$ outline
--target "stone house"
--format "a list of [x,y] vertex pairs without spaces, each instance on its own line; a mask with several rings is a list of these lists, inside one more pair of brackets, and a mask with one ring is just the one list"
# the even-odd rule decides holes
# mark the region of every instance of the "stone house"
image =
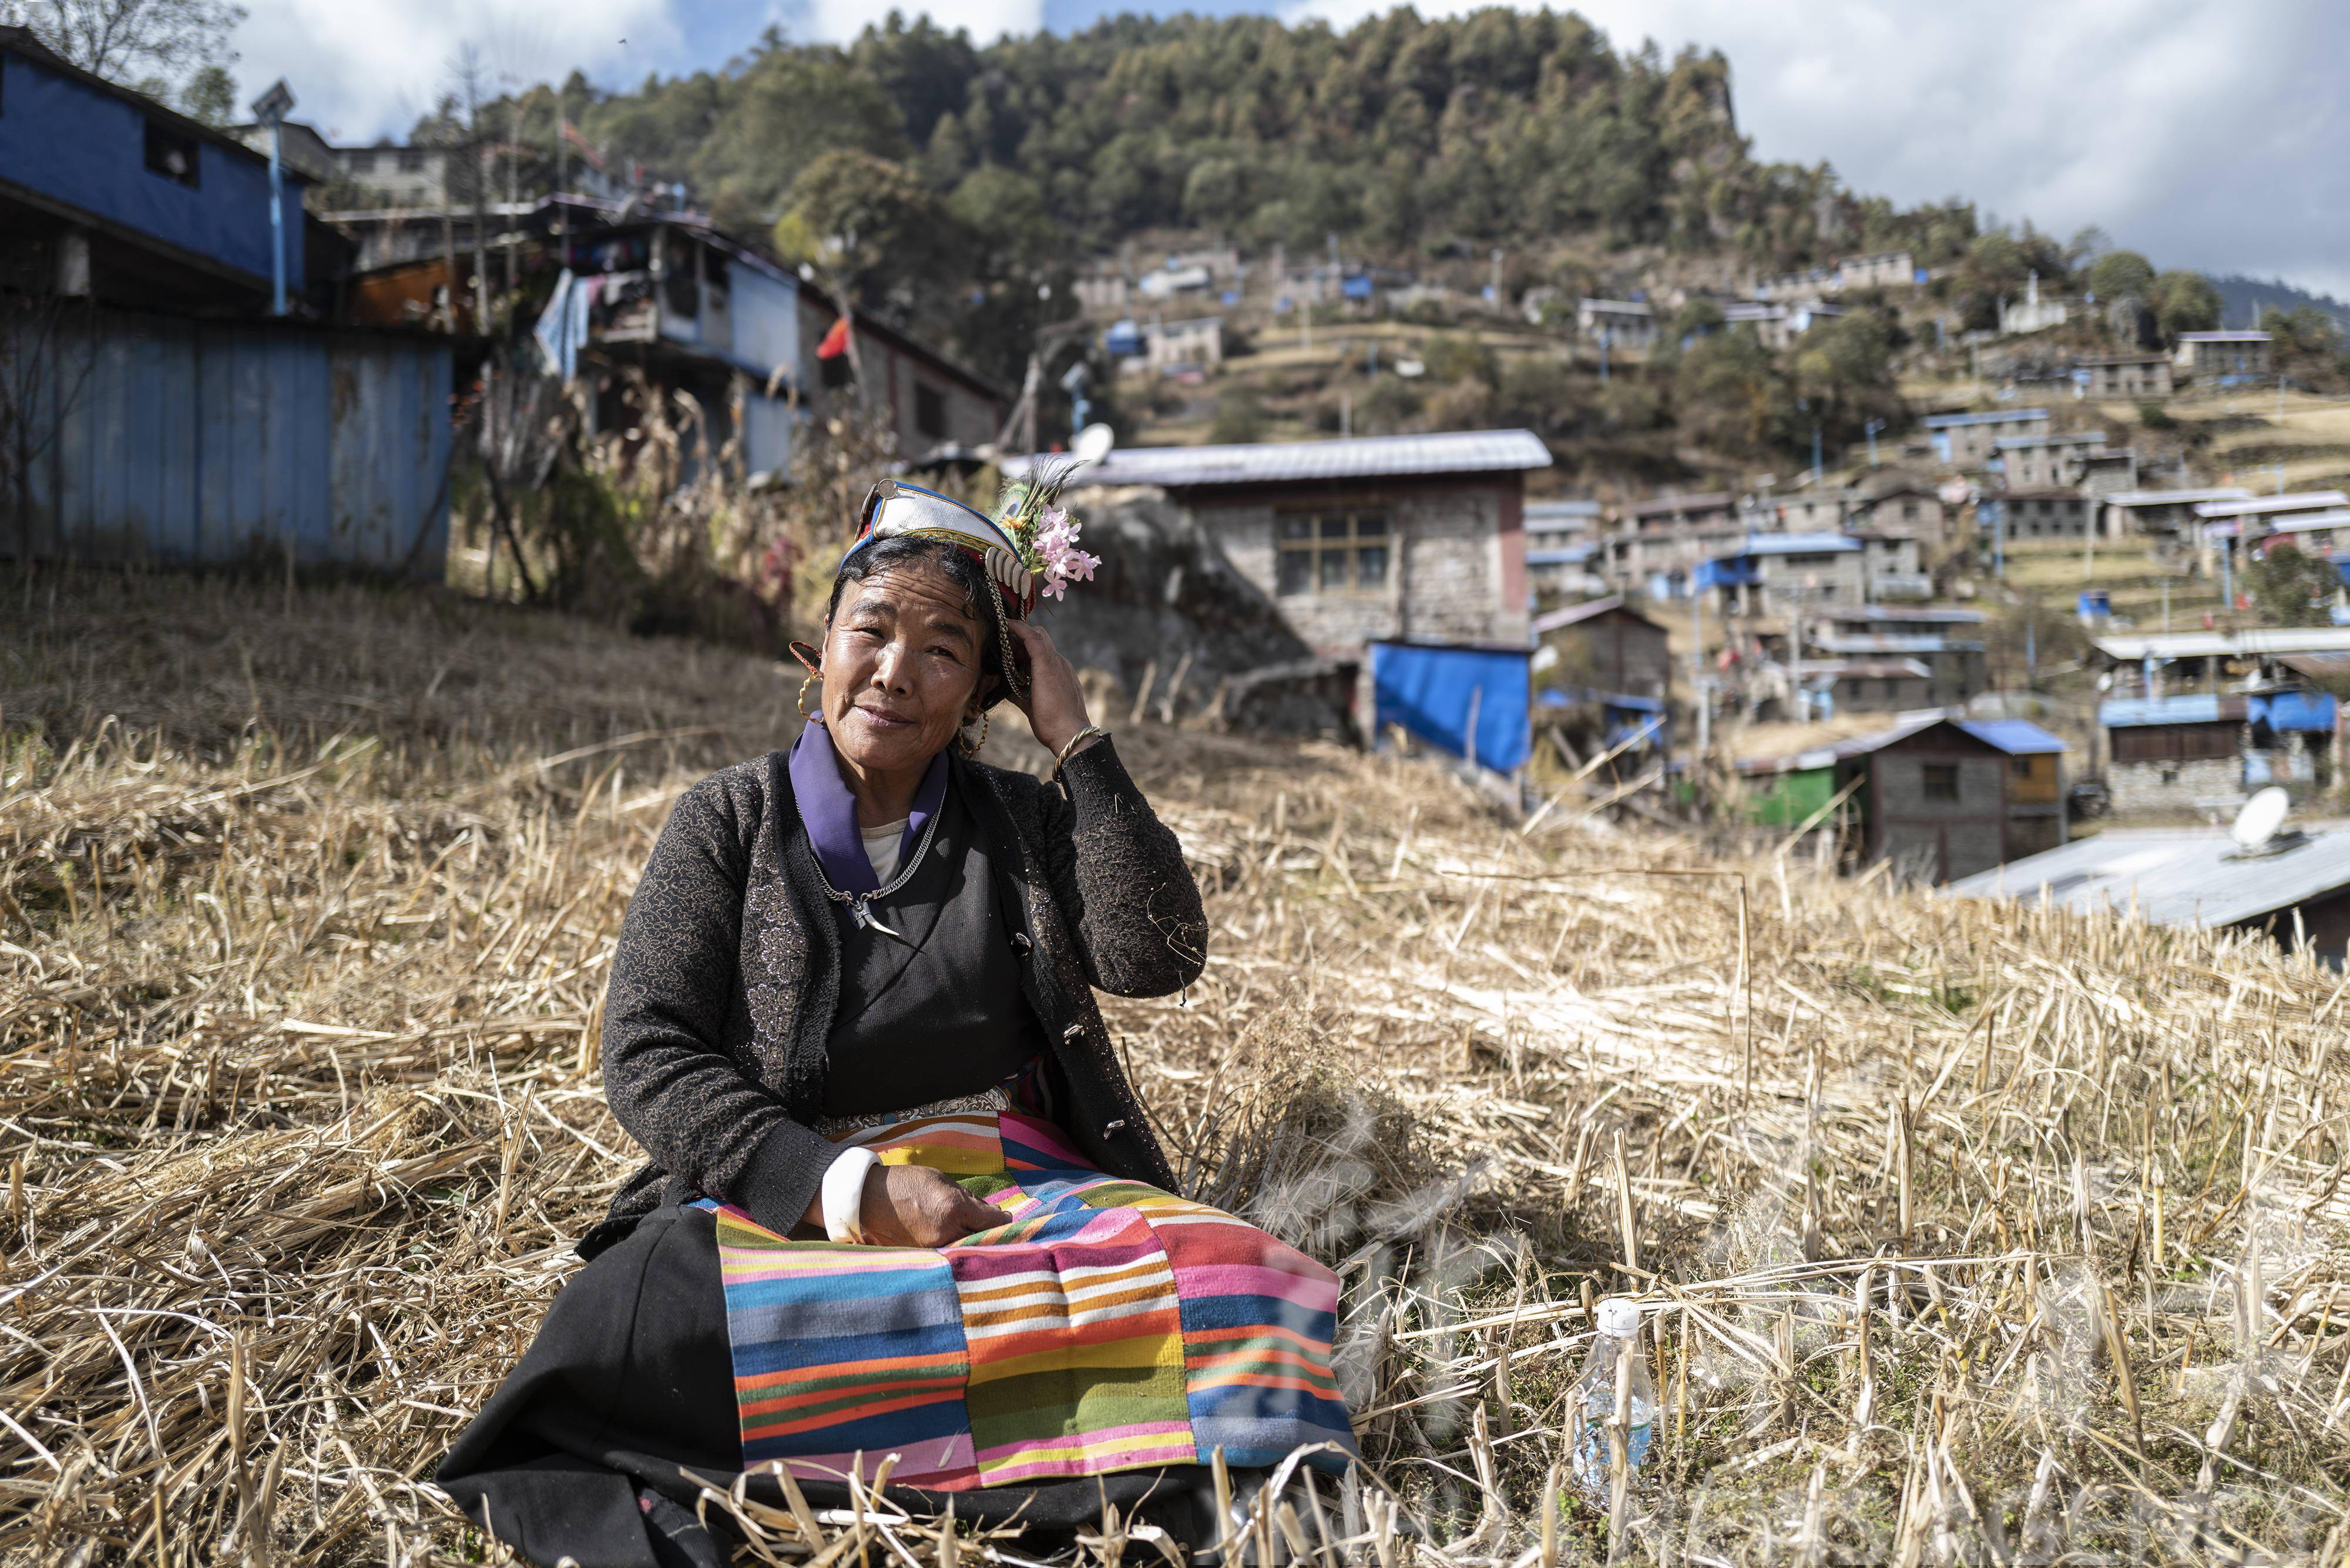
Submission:
[[1667,696],[1672,672],[1668,632],[1662,625],[1627,606],[1619,596],[1553,610],[1534,618],[1530,628],[1537,643],[1558,649],[1558,660],[1551,674],[1582,690],[1660,700]]
[[2006,540],[2085,537],[2098,509],[2095,498],[2075,488],[2010,490],[1985,497],[1978,505],[1978,516],[1985,532],[2002,533]]
[[2170,398],[2174,391],[2171,359],[2160,354],[2126,354],[2074,358],[2074,380],[2080,396],[2103,400],[2156,400]]
[[2002,467],[2009,490],[2034,490],[2072,486],[2079,483],[2087,455],[2104,447],[2104,431],[2005,436],[1994,441],[1994,459]]
[[2175,369],[2199,378],[2264,377],[2272,369],[2272,336],[2265,331],[2241,330],[2184,333],[2179,337],[2174,357]]
[[1699,584],[1723,589],[1725,614],[1774,618],[1872,604],[1889,583],[1904,592],[1925,581],[1919,570],[1918,543],[1914,538],[1870,534],[1761,534],[1747,536],[1739,551],[1708,560]]
[[2105,537],[2118,538],[2136,532],[2159,541],[2191,540],[2195,525],[2194,508],[2203,503],[2251,499],[2251,492],[2240,486],[2200,489],[2123,491],[2101,497],[2102,530]]
[[1851,516],[1859,499],[1859,492],[1846,489],[1825,489],[1817,491],[1798,491],[1770,499],[1767,512],[1780,529],[1792,533],[1829,533],[1840,531]]
[[1979,469],[1994,455],[1996,441],[2003,437],[2045,435],[2051,428],[2049,411],[2042,407],[1929,416],[1921,421],[1939,462],[1962,469]]
[[1159,488],[1199,524],[1240,575],[1270,601],[1305,644],[1324,657],[1359,659],[1373,640],[1526,646],[1529,617],[1523,493],[1525,474],[1553,462],[1539,437],[1520,429],[1245,445],[1121,449],[1083,476],[1087,486]]
[[1628,504],[1619,509],[1620,524],[1625,530],[1645,533],[1680,528],[1717,526],[1736,522],[1735,497],[1727,492],[1667,494]]
[[2201,803],[2230,804],[2243,796],[2243,751],[2250,700],[2241,693],[2209,692],[2112,700],[2100,704],[2099,723],[2105,739],[2107,784],[2116,812],[2194,808]]
[[1837,815],[1843,863],[1849,871],[1891,860],[1898,872],[1933,882],[1950,881],[2063,843],[2069,836],[2064,805],[2061,740],[2021,720],[1956,720],[1938,712],[1913,716],[1886,730],[1787,755],[1743,760],[1735,764],[1756,796],[1757,815],[1768,820],[1774,795],[1832,800],[1838,790],[1851,790]]
[[1586,341],[1603,345],[1615,351],[1644,354],[1653,344],[1659,329],[1652,306],[1646,302],[1609,300],[1584,296],[1579,303],[1576,315],[1577,331]]

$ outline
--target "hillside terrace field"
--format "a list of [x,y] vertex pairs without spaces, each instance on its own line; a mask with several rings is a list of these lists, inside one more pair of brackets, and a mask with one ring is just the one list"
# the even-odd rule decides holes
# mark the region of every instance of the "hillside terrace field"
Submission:
[[[1342,1366],[1368,1471],[1264,1526],[1272,1556],[1401,1563],[2344,1561],[2350,1493],[2350,1068],[2343,977],[2256,939],[2167,930],[1815,877],[1805,856],[1721,860],[1693,837],[1622,831],[1561,805],[1522,826],[1431,765],[1129,722],[1113,710],[1120,748],[1188,849],[1215,929],[1207,975],[1182,998],[1108,1004],[1111,1023],[1190,1188],[1310,1248],[1344,1279]],[[629,891],[671,803],[706,771],[789,741],[794,682],[764,660],[446,597],[88,572],[0,576],[0,1552],[20,1563],[482,1563],[504,1550],[469,1532],[425,1478],[522,1349],[635,1152],[604,1107],[597,1071],[598,1002]],[[1637,1293],[1663,1410],[1651,1469],[1612,1515],[1559,1479],[1593,1293]],[[1160,1562],[1116,1520],[1082,1542],[953,1536],[887,1504],[817,1518],[712,1496],[761,1563]]]

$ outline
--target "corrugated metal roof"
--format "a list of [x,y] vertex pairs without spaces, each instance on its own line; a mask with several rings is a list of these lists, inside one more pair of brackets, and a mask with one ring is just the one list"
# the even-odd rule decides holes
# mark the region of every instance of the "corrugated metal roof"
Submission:
[[2058,906],[2077,911],[2137,910],[2158,923],[2205,928],[2229,925],[2276,912],[2350,885],[2350,833],[2315,833],[2270,853],[2246,857],[2226,832],[2110,831],[1962,879],[1947,889],[1952,896],[2036,899],[2044,895]]
[[2282,657],[2279,662],[2298,673],[2314,680],[2336,679],[2350,675],[2350,651],[2293,654]]
[[1929,624],[1980,625],[1987,619],[1985,611],[1947,607],[1871,606],[1847,610],[1831,610],[1826,618],[1839,623],[1875,620]]
[[2315,513],[2306,516],[2290,516],[2271,525],[2272,535],[2324,530],[2350,524],[2350,509],[2337,509]]
[[1867,653],[1912,655],[1950,652],[1982,647],[1980,642],[1958,643],[1939,636],[1922,634],[1873,633],[1827,633],[1811,637],[1811,643],[1826,652],[1844,655]]
[[2062,432],[1995,438],[1994,444],[1997,448],[2013,450],[2075,444],[2102,444],[2106,439],[2106,431],[2098,431],[2086,432]]
[[[1522,472],[1551,466],[1549,450],[1534,432],[1522,429],[1360,438],[1309,441],[1120,450],[1076,477],[1080,485],[1185,487],[1329,480],[1353,480],[1459,473]],[[1024,474],[1032,460],[1014,459],[1005,464],[1007,474]]]
[[1626,505],[1623,510],[1627,516],[1652,515],[1682,511],[1709,511],[1727,508],[1734,497],[1728,492],[1714,493],[1695,493],[1658,496]]
[[1572,606],[1560,607],[1535,617],[1529,625],[1532,634],[1537,637],[1583,622],[1613,611],[1624,610],[1635,618],[1653,627],[1658,624],[1638,611],[1627,609],[1621,596],[1611,596]]
[[1581,564],[1589,561],[1599,552],[1600,546],[1596,544],[1584,543],[1563,546],[1531,549],[1524,554],[1527,566],[1552,566]]
[[1553,500],[1537,502],[1530,501],[1524,504],[1523,514],[1530,528],[1537,519],[1592,519],[1600,516],[1603,510],[1602,504],[1596,500]]
[[2136,663],[2149,656],[2158,659],[2203,658],[2337,651],[2350,651],[2350,628],[2249,628],[2233,632],[2199,631],[2110,636],[2095,639],[2095,646],[2107,657],[2119,662]]
[[1801,554],[1849,552],[1863,549],[1863,541],[1846,534],[1814,534],[1751,535],[1739,554],[1748,556],[1777,556]]
[[2271,340],[2271,335],[2265,331],[2235,329],[2181,333],[2178,340],[2182,343],[2198,342],[2266,342]]
[[2108,493],[2103,498],[2106,504],[2128,508],[2141,506],[2178,504],[2191,505],[2201,503],[2251,498],[2252,492],[2241,487],[2220,487],[2209,489],[2126,491]]
[[1925,429],[1936,430],[2036,419],[2043,420],[2049,417],[2048,410],[2043,407],[2018,410],[1928,416],[1921,422]]
[[1742,773],[1755,774],[1806,770],[1864,755],[1946,721],[1946,711],[1935,708],[1906,714],[1891,728],[1845,739],[1790,755],[1740,759],[1732,764]]
[[2069,750],[2066,742],[2023,719],[2000,719],[1954,721],[1960,730],[2012,755],[2058,753]]
[[2230,499],[2198,504],[2193,509],[2199,517],[2225,517],[2264,514],[2275,512],[2312,511],[2350,506],[2350,494],[2340,491],[2318,491]]

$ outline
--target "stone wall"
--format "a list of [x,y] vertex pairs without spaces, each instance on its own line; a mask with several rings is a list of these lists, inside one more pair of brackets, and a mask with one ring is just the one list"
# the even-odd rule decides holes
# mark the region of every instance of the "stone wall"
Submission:
[[2116,763],[2109,765],[2106,779],[2115,813],[2150,810],[2190,810],[2206,800],[2236,801],[2244,797],[2241,758],[2232,756],[2225,758],[2159,762]]
[[[2005,807],[2003,789],[2004,757],[1947,753],[1906,753],[1889,749],[1875,755],[1869,804],[1877,820],[1877,852],[1904,869],[1954,879],[2001,864]],[[1928,766],[1956,767],[1959,797],[1954,801],[1929,797],[1924,782]]]
[[[1376,589],[1279,595],[1277,527],[1282,513],[1313,509],[1315,502],[1240,497],[1197,502],[1194,514],[1233,567],[1275,605],[1297,635],[1319,652],[1353,657],[1373,640],[1408,639],[1446,642],[1523,644],[1528,637],[1517,485],[1465,484],[1333,494],[1324,504],[1331,509],[1377,507],[1387,514],[1391,552],[1386,583]],[[1513,575],[1504,550],[1504,535],[1518,545],[1518,569]]]

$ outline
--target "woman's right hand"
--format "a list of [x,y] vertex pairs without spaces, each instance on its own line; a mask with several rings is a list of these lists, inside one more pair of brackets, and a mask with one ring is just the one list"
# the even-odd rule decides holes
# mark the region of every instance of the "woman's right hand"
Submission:
[[1011,1223],[1012,1215],[971,1195],[941,1172],[929,1167],[877,1165],[868,1172],[862,1193],[860,1221],[863,1241],[872,1245],[936,1248],[962,1239],[974,1232]]

